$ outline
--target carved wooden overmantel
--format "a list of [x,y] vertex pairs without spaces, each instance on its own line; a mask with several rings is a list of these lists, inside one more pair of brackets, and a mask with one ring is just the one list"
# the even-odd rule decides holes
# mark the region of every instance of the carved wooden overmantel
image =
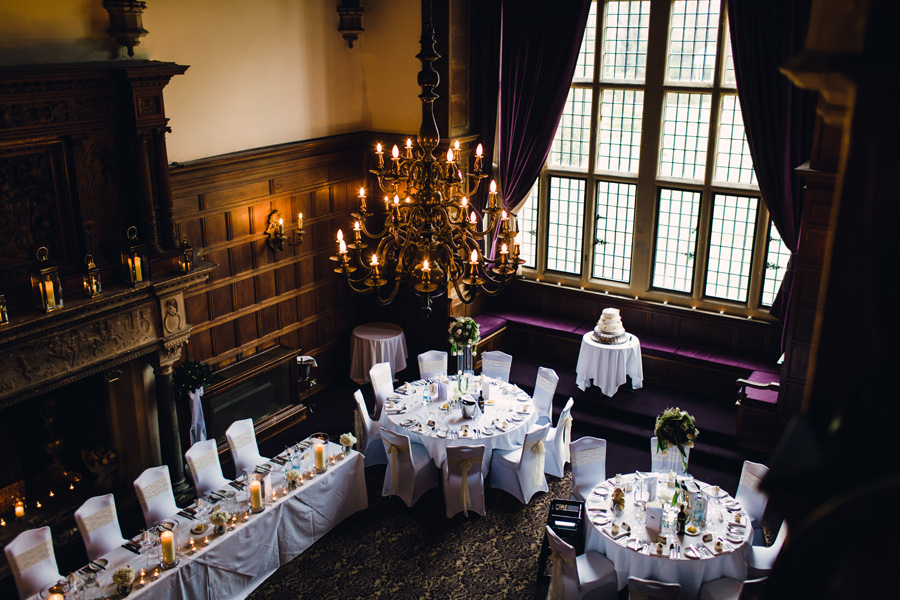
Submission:
[[174,363],[180,358],[181,348],[190,335],[191,329],[185,318],[184,291],[206,281],[215,264],[201,260],[190,273],[162,277],[143,287],[108,286],[100,297],[68,303],[63,309],[44,315],[35,312],[32,318],[16,320],[0,331],[0,409],[63,386],[91,374],[104,371],[140,356],[157,353],[153,361],[169,373]]

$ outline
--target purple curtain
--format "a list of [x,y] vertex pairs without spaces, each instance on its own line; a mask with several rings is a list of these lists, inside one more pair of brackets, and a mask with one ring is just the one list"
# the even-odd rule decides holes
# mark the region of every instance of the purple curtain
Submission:
[[[782,239],[793,255],[798,249],[802,209],[802,196],[799,179],[793,170],[808,159],[814,122],[815,94],[795,88],[788,78],[779,72],[779,66],[803,50],[810,9],[810,0],[729,0],[727,5],[738,93],[749,146],[763,200]],[[793,282],[792,269],[790,263],[770,313],[784,321],[789,304]]]
[[549,152],[556,129],[564,107],[573,75],[591,4],[591,0],[507,0],[502,5],[501,30],[498,161],[499,181],[504,206],[508,211],[516,208],[525,200],[536,179]]

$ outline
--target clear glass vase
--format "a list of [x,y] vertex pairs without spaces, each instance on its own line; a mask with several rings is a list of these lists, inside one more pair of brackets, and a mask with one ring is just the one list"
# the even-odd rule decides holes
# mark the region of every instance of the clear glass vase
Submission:
[[470,392],[474,379],[474,359],[472,346],[463,346],[457,356],[457,384],[461,396]]

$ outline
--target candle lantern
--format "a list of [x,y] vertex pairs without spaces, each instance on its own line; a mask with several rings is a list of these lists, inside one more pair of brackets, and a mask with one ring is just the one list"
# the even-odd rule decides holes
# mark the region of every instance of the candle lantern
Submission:
[[164,569],[169,569],[178,565],[179,557],[178,522],[174,520],[165,520],[160,523],[159,547],[160,557],[160,566]]
[[249,503],[251,513],[258,513],[263,512],[266,491],[265,487],[265,476],[259,473],[250,473],[248,477]]
[[147,253],[148,246],[137,239],[137,228],[132,226],[126,231],[127,243],[121,254],[123,265],[125,269],[125,276],[126,282],[135,287],[148,284],[150,279],[150,266]]
[[102,292],[102,287],[99,273],[99,269],[95,263],[92,255],[88,254],[84,259],[86,267],[83,277],[84,290],[87,297],[92,298],[98,295]]
[[181,272],[186,273],[192,271],[194,264],[194,253],[193,249],[189,243],[186,235],[182,237],[182,238],[179,248],[181,252],[181,258],[179,262],[179,265]]
[[6,301],[4,294],[0,294],[0,327],[9,323]]
[[321,474],[326,471],[330,455],[329,442],[329,436],[325,433],[315,433],[310,436],[309,440],[312,444],[315,472]]
[[38,262],[30,273],[35,306],[46,313],[63,307],[62,291],[59,276],[59,266],[50,261],[48,249],[42,246],[38,250],[36,254]]

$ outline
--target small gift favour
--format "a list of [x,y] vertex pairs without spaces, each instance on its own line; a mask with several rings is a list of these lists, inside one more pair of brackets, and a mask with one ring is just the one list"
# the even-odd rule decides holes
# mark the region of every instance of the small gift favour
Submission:
[[721,540],[717,540],[715,543],[715,551],[721,553],[723,550],[723,545]]

